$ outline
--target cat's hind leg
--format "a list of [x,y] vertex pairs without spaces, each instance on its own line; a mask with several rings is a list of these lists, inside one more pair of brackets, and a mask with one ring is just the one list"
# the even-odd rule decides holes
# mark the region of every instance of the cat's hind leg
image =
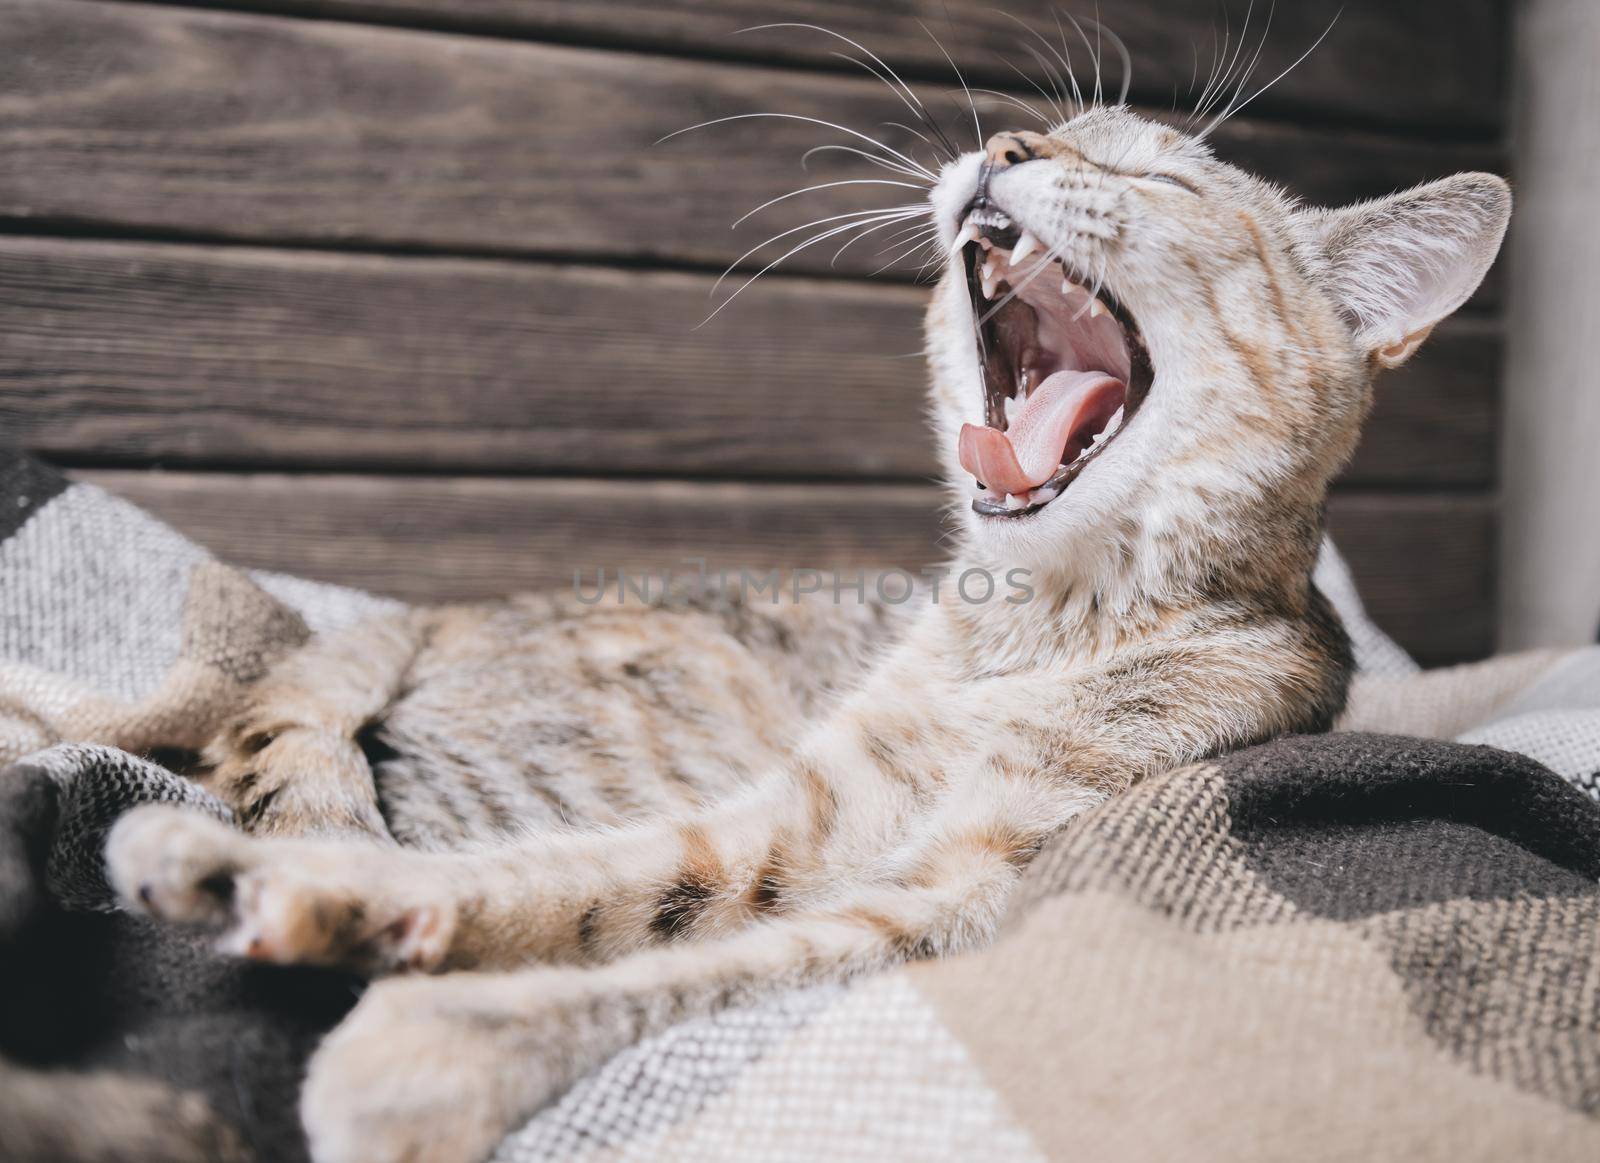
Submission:
[[959,951],[988,941],[1019,870],[1012,851],[970,851],[964,843],[948,860],[928,862],[929,875],[915,887],[879,887],[844,896],[835,905],[756,924],[730,937],[646,950],[597,968],[548,967],[503,974],[456,973],[433,977],[401,977],[375,983],[349,1017],[327,1037],[312,1060],[300,1112],[318,1163],[383,1163],[402,1160],[467,1163],[486,1157],[502,1136],[612,1055],[671,1024],[754,1000],[775,989],[836,981],[916,957]]
[[412,612],[373,620],[313,641],[280,662],[252,689],[245,704],[202,752],[208,772],[200,779],[208,789],[235,808],[243,825],[257,835],[362,834],[387,841],[390,837],[378,808],[372,773],[359,739],[401,692],[406,677],[426,638],[426,615]]

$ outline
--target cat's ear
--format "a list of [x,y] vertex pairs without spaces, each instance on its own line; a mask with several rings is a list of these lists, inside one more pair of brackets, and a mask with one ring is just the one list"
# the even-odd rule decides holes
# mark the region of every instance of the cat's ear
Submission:
[[1394,367],[1408,359],[1437,323],[1461,306],[1476,289],[1499,251],[1511,210],[1511,193],[1504,179],[1485,173],[1463,173],[1381,199],[1334,210],[1302,211],[1302,216],[1324,258],[1330,287],[1370,356],[1384,366]]

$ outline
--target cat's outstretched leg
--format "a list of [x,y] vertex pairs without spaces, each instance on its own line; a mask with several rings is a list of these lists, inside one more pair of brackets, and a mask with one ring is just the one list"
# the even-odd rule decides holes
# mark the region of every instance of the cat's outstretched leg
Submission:
[[679,819],[661,818],[618,828],[550,835],[463,853],[426,853],[390,847],[247,837],[171,808],[144,808],[131,813],[112,830],[107,856],[113,884],[131,906],[171,920],[214,923],[225,927],[224,947],[266,960],[342,965],[368,972],[514,967],[536,962],[594,965],[651,945],[726,935],[758,919],[801,912],[840,890],[897,875],[887,856],[914,836],[936,834],[941,814],[979,796],[970,812],[949,817],[948,831],[975,846],[1013,842],[1016,821],[1055,823],[1116,784],[1107,774],[1088,779],[1091,750],[1066,748],[1080,776],[1051,775],[1040,749],[1063,750],[1052,735],[1015,734],[973,763],[970,739],[959,723],[915,724],[918,735],[884,736],[893,714],[879,702],[871,717],[846,717],[818,734],[786,767],[729,799]]
[[[743,923],[777,904],[780,866],[785,890],[800,873],[803,848],[778,845],[786,814],[781,787],[758,788],[682,823],[664,820],[458,854],[438,854],[328,840],[251,837],[195,812],[164,806],[139,807],[119,820],[107,841],[106,861],[111,882],[129,907],[167,920],[216,927],[222,950],[272,962],[335,965],[367,973],[521,965],[533,960],[591,963],[656,940]],[[776,846],[788,854],[782,866],[764,863]]]
[[412,1161],[471,1163],[487,1156],[502,1136],[619,1050],[674,1023],[752,1000],[777,988],[835,981],[915,957],[955,952],[988,942],[1019,869],[1011,852],[972,849],[965,840],[926,853],[921,884],[844,894],[831,906],[754,925],[732,937],[641,952],[596,969],[553,967],[503,974],[467,973],[392,979],[373,985],[351,1016],[326,1039],[312,1061],[300,1108],[314,1157],[321,1163]]
[[[813,899],[855,876],[903,839],[906,822],[927,810],[946,784],[945,766],[963,752],[959,732],[947,727],[937,734],[904,712],[922,752],[911,763],[909,742],[882,739],[880,725],[895,709],[884,697],[872,697],[857,711],[819,730],[790,763],[731,797],[679,819],[658,818],[620,827],[545,835],[463,853],[426,853],[389,846],[246,836],[176,808],[145,807],[130,813],[113,828],[106,852],[112,882],[129,905],[171,920],[220,924],[227,930],[223,946],[261,959],[343,965],[367,971],[509,967],[536,961],[594,964],[651,944],[689,936],[714,936]],[[414,929],[430,937],[419,945],[410,939]],[[350,732],[349,718],[332,726]]]
[[591,964],[654,941],[730,930],[776,907],[780,894],[797,890],[803,869],[815,873],[816,857],[799,829],[790,827],[791,808],[783,785],[769,783],[682,821],[660,820],[624,827],[552,836],[464,853],[443,854],[326,840],[251,837],[192,811],[164,806],[138,808],[119,820],[108,839],[106,857],[111,882],[128,906],[164,919],[219,928],[221,949],[262,960],[336,965],[368,973],[526,965],[530,960]]
[[314,641],[282,660],[250,693],[246,703],[202,753],[210,771],[202,780],[207,788],[234,807],[246,828],[258,835],[363,834],[386,840],[390,837],[378,809],[371,771],[360,746],[359,736],[399,694],[405,677],[424,640],[425,626],[421,614],[409,613],[370,621]]

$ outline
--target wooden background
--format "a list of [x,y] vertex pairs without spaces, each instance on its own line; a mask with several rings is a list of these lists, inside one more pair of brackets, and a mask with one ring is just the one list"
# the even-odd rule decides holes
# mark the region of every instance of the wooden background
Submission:
[[[974,83],[1031,95],[1005,61],[1038,71],[1018,46],[1021,31],[983,0],[701,0],[269,0],[168,5],[77,0],[0,0],[0,434],[134,499],[231,559],[428,600],[571,582],[574,569],[674,563],[693,553],[748,566],[919,565],[937,555],[938,519],[916,351],[923,289],[864,244],[830,266],[828,246],[798,256],[701,329],[714,274],[771,232],[863,204],[856,186],[782,203],[737,231],[728,226],[752,206],[802,184],[864,174],[825,156],[802,172],[799,153],[840,136],[796,123],[747,121],[654,144],[663,135],[705,119],[766,108],[871,128],[901,112],[881,85],[830,54],[838,45],[801,30],[729,35],[764,21],[816,21],[866,41],[950,115],[950,69],[921,26],[933,29]],[[1383,383],[1372,428],[1331,506],[1331,522],[1380,622],[1428,663],[1479,656],[1492,649],[1495,437],[1502,339],[1497,275],[1421,357]],[[1215,137],[1219,152],[1324,203],[1372,195],[1464,168],[1503,169],[1506,5],[1500,0],[1343,0],[1343,14],[1320,50]],[[1212,0],[1102,0],[1101,11],[1135,58],[1134,101],[1168,110],[1209,67],[1218,27]],[[1258,78],[1268,79],[1317,38],[1340,4],[1280,0]],[[1009,11],[1054,36],[1051,4],[1014,0]],[[985,131],[1018,122],[990,99]]]

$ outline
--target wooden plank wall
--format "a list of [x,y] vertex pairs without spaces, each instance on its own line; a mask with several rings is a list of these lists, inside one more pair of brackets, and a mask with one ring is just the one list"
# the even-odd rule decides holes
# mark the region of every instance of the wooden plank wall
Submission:
[[[781,203],[738,231],[728,227],[751,207],[800,184],[861,175],[837,153],[797,166],[808,146],[846,139],[809,124],[747,121],[654,144],[664,135],[705,119],[765,108],[882,130],[896,147],[913,147],[886,89],[830,54],[837,44],[798,28],[729,36],[754,23],[813,20],[870,43],[950,117],[950,68],[921,25],[931,27],[974,84],[1030,95],[1010,64],[1040,72],[1019,46],[1020,27],[982,0],[908,0],[904,3],[611,0],[266,0],[165,5],[99,0],[0,0],[0,433],[138,501],[233,559],[429,600],[570,582],[574,568],[670,563],[692,553],[747,566],[918,565],[937,555],[938,523],[916,352],[923,289],[868,248],[802,253],[702,328],[714,275],[769,233],[863,204],[858,186]],[[1492,648],[1495,441],[1501,338],[1498,276],[1416,361],[1384,382],[1372,426],[1329,516],[1381,622],[1427,662],[1476,657]],[[1462,168],[1502,168],[1504,0],[1349,0],[1323,47],[1215,137],[1219,152],[1321,203],[1369,196]],[[1210,65],[1217,7],[1208,0],[1121,0],[1101,7],[1132,52],[1136,103],[1167,110]],[[1318,37],[1339,4],[1280,3],[1260,71],[1265,80]],[[1009,11],[1055,37],[1051,4],[1020,0]],[[1014,120],[995,98],[981,98],[990,130]]]

